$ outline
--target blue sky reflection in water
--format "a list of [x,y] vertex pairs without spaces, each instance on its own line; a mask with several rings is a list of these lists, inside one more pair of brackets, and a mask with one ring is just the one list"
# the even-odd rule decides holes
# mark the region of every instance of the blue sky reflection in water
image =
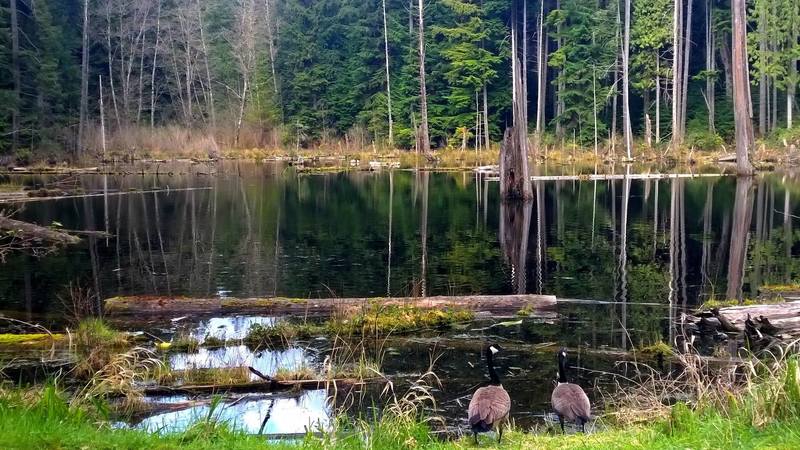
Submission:
[[[331,408],[327,400],[327,394],[325,390],[306,391],[296,398],[274,398],[264,397],[251,400],[246,399],[235,403],[220,404],[213,412],[213,419],[225,422],[238,429],[253,434],[258,432],[268,411],[271,416],[264,428],[264,434],[302,434],[308,430],[313,431],[328,429],[330,422]],[[208,417],[211,408],[208,404],[178,411],[168,412],[146,418],[134,426],[153,432],[162,432],[166,433],[182,431],[192,424]]]

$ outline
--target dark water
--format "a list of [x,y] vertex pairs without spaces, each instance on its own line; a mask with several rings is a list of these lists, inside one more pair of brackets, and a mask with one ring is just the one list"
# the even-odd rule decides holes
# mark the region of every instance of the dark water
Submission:
[[[86,176],[59,181],[110,195],[26,204],[16,216],[45,225],[57,220],[67,229],[106,230],[116,237],[87,239],[83,244],[47,257],[13,256],[0,268],[0,311],[57,327],[63,322],[62,303],[70,283],[93,289],[101,298],[134,294],[253,297],[258,296],[333,297],[539,293],[603,303],[560,303],[552,317],[505,325],[479,324],[447,334],[444,341],[421,335],[382,347],[384,373],[410,378],[426,369],[432,349],[441,354],[436,367],[444,385],[436,392],[441,410],[457,424],[473,388],[486,377],[479,351],[486,338],[509,344],[500,361],[507,388],[515,393],[514,418],[526,425],[545,415],[555,369],[552,351],[536,352],[523,345],[545,344],[620,349],[670,338],[670,320],[710,297],[756,296],[760,285],[797,280],[800,275],[800,235],[793,225],[800,213],[800,181],[792,175],[766,175],[750,180],[721,177],[689,179],[536,182],[536,201],[522,206],[500,206],[497,183],[475,174],[394,172],[303,175],[280,165],[228,164],[215,169],[193,169],[194,174],[106,176]],[[256,365],[267,374],[282,366],[302,364],[321,366],[328,343],[316,341],[284,351],[255,353],[243,347],[173,356],[170,363],[177,367]],[[248,429],[257,426],[270,403],[325,426],[331,408],[324,391],[293,399],[254,398],[233,403],[231,416],[245,415]],[[207,318],[190,322],[197,339],[210,335],[238,338],[253,321],[269,322],[272,318]],[[575,355],[576,377],[586,388],[609,381],[592,371],[619,372],[614,360],[586,355]],[[150,429],[167,428],[208,411],[200,406],[149,419],[139,425]],[[151,332],[170,334],[176,327],[167,319],[153,319],[147,326]],[[300,420],[289,426],[267,425],[277,433],[295,432]],[[171,189],[156,193],[115,195],[133,189]],[[26,184],[54,182],[54,178],[19,178]],[[216,170],[217,176],[196,174]]]

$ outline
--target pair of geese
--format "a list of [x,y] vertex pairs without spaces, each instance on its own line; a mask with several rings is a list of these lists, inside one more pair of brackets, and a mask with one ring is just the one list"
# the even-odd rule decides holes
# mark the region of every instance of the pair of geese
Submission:
[[[476,390],[471,399],[468,410],[468,420],[476,442],[479,433],[489,432],[496,428],[499,436],[498,443],[502,440],[502,424],[508,417],[511,406],[511,401],[508,393],[503,387],[493,365],[493,357],[502,350],[499,346],[493,344],[486,347],[486,358],[490,379],[489,385]],[[552,407],[558,416],[561,428],[563,433],[565,420],[577,423],[585,432],[585,425],[591,418],[591,406],[590,401],[583,389],[576,384],[568,383],[566,374],[567,364],[567,353],[565,349],[561,349],[557,354],[558,362],[558,383],[552,393],[551,398]]]

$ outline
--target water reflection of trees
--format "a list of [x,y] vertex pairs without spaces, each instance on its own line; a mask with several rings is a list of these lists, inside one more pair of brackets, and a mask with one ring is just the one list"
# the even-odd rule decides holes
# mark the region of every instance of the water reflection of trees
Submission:
[[[632,306],[640,302],[689,307],[713,295],[721,298],[733,287],[753,295],[760,284],[793,281],[800,275],[796,245],[800,237],[792,225],[800,185],[789,178],[766,177],[756,181],[753,193],[739,201],[739,182],[734,179],[672,179],[648,181],[535,182],[535,199],[522,209],[501,207],[494,184],[481,175],[407,173],[362,173],[298,176],[277,166],[243,165],[238,172],[207,179],[195,177],[128,177],[88,178],[83,181],[87,191],[102,190],[105,182],[111,192],[134,188],[208,186],[214,189],[180,192],[141,193],[30,205],[23,214],[40,224],[58,219],[67,228],[108,229],[116,238],[87,239],[86,247],[34,261],[19,257],[8,262],[0,278],[0,301],[7,309],[40,310],[57,303],[54,294],[75,279],[96,287],[102,297],[121,294],[265,296],[374,296],[419,294],[423,279],[426,295],[529,292],[553,294],[563,297],[618,301],[589,319],[600,329],[614,329],[617,345],[627,328],[643,335],[664,330],[668,314]],[[751,210],[752,226],[736,222],[741,212]]]

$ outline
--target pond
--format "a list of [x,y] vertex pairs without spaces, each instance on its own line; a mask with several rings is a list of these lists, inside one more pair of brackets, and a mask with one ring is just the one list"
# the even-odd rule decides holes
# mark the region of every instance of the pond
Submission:
[[[499,202],[498,185],[485,174],[394,171],[304,174],[284,165],[227,162],[216,167],[162,168],[159,174],[17,177],[21,184],[70,183],[98,196],[28,203],[20,207],[15,217],[44,225],[59,222],[65,229],[106,231],[114,237],[87,237],[82,244],[42,258],[13,254],[0,270],[0,311],[23,320],[35,321],[56,329],[65,325],[64,301],[70,285],[92,289],[101,299],[121,295],[224,297],[259,297],[278,296],[312,298],[540,293],[589,302],[561,302],[550,317],[481,322],[441,335],[412,336],[382,345],[382,371],[409,379],[427,369],[432,347],[441,355],[435,367],[443,383],[436,395],[440,408],[453,425],[461,423],[471,390],[486,377],[479,349],[489,337],[503,342],[621,350],[670,338],[673,319],[710,298],[755,297],[761,285],[786,283],[800,277],[800,235],[793,224],[800,214],[800,182],[795,174],[767,174],[748,181],[729,177],[601,180],[571,179],[535,182],[535,202],[510,207]],[[512,345],[499,361],[507,389],[516,391],[514,417],[524,424],[535,423],[546,414],[555,366],[553,353],[532,352]],[[250,364],[267,374],[284,365],[323,365],[329,342],[314,340],[288,349],[256,353],[243,346],[169,356],[174,367],[214,367]],[[227,400],[248,430],[258,431],[267,406],[303,417],[303,425],[268,423],[269,432],[292,434],[311,421],[324,427],[332,410],[326,391],[312,391],[299,398]],[[198,341],[208,336],[239,339],[253,323],[270,324],[276,317],[143,318],[127,327],[167,338],[184,326]],[[575,355],[576,378],[587,388],[610,381],[597,374],[619,370],[614,359],[586,356]],[[171,429],[207,411],[205,404],[148,418],[135,425],[149,429]]]

